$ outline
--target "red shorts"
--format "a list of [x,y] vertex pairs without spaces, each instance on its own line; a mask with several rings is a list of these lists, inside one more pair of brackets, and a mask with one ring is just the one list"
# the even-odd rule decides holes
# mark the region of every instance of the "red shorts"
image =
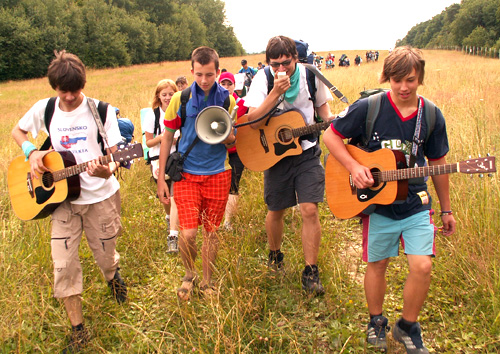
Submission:
[[214,232],[219,226],[223,218],[230,188],[231,178],[231,169],[218,174],[212,175],[195,175],[184,172],[182,180],[174,183],[174,199],[177,206],[180,226],[180,230],[194,229],[202,224],[207,232]]

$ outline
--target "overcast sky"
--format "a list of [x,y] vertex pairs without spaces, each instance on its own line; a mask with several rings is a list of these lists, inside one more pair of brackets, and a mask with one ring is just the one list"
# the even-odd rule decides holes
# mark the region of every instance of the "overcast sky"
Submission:
[[316,51],[370,49],[376,49],[383,50],[393,48],[396,40],[404,38],[410,29],[417,24],[429,20],[452,4],[461,2],[457,0],[422,0],[418,1],[396,0],[353,0],[279,1],[271,0],[263,1],[223,0],[226,5],[226,17],[229,23],[233,28],[238,39],[248,53],[260,52],[265,50],[269,38],[278,35],[284,35],[296,39],[301,39],[309,43],[309,50]]

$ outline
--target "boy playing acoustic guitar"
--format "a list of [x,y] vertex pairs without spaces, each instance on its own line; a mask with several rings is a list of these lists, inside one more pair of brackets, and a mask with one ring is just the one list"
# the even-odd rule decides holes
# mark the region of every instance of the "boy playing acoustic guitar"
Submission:
[[[431,216],[431,200],[424,180],[410,181],[408,197],[403,204],[378,205],[372,215],[363,215],[363,260],[368,262],[364,281],[365,295],[367,300],[370,317],[367,333],[367,341],[382,351],[386,350],[386,333],[389,329],[387,318],[383,316],[383,305],[386,288],[385,276],[390,257],[398,256],[399,241],[401,240],[409,265],[409,272],[403,293],[404,300],[402,317],[396,323],[393,330],[393,337],[405,345],[407,353],[429,353],[423,343],[418,317],[428,292],[431,277],[432,259],[435,254],[435,230]],[[383,148],[402,150],[406,156],[411,155],[417,122],[421,122],[420,137],[425,137],[428,129],[424,115],[424,99],[417,94],[418,85],[423,84],[425,62],[422,58],[420,51],[409,47],[398,47],[385,59],[380,82],[389,82],[391,87],[389,92],[383,93],[379,113],[366,146],[367,150],[374,151]],[[341,113],[324,134],[324,141],[331,153],[350,173],[354,185],[358,188],[368,188],[375,183],[370,169],[353,159],[347,150],[342,139],[364,137],[368,107],[368,99],[360,99]],[[445,156],[449,151],[445,120],[440,110],[436,108],[436,118],[435,125],[427,140],[418,139],[416,157],[409,160],[416,160],[417,166],[424,166],[426,156],[430,166],[445,164]],[[451,210],[448,175],[433,175],[432,180],[440,202],[443,227],[442,233],[447,236],[454,233],[456,223]]]
[[[83,278],[78,252],[80,241],[84,230],[90,248],[117,302],[122,303],[127,299],[127,288],[118,271],[120,257],[116,250],[117,239],[121,232],[119,183],[113,174],[119,168],[115,161],[103,166],[98,159],[102,155],[101,146],[98,142],[99,130],[87,101],[92,99],[86,97],[82,92],[86,82],[85,66],[77,56],[63,51],[56,54],[48,69],[48,79],[57,96],[49,131],[51,146],[58,152],[71,152],[79,165],[88,161],[86,172],[81,173],[79,177],[80,191],[79,197],[73,201],[66,200],[52,212],[51,251],[54,269],[54,297],[62,299],[73,329],[68,344],[63,352],[76,352],[88,342],[90,336],[83,324],[82,304]],[[48,134],[44,119],[49,99],[44,99],[37,102],[21,119],[12,131],[13,138],[22,149],[31,167],[31,177],[40,178],[51,167],[44,165],[43,158],[49,151],[38,151],[28,139],[29,131],[35,138],[41,130]],[[104,130],[107,136],[107,153],[116,151],[116,145],[122,140],[114,109],[108,104]]]
[[[325,292],[320,280],[317,264],[321,235],[321,229],[319,220],[318,203],[323,201],[325,181],[324,169],[320,162],[321,149],[319,145],[319,134],[312,134],[301,136],[300,143],[302,150],[301,155],[287,156],[264,172],[264,197],[268,210],[265,223],[270,251],[268,258],[269,269],[282,269],[284,264],[284,255],[281,251],[285,210],[299,204],[303,224],[301,233],[305,264],[302,274],[302,288],[307,294],[321,295]],[[328,102],[333,98],[327,87],[315,78],[316,92],[309,92],[306,69],[299,61],[299,54],[294,40],[284,36],[276,36],[269,40],[266,50],[266,61],[271,69],[269,81],[274,77],[274,84],[271,90],[265,70],[259,70],[252,82],[251,88],[244,102],[249,108],[248,121],[253,121],[269,114],[280,101],[281,112],[298,111],[302,116],[304,125],[310,126],[315,123],[315,113],[327,122],[333,119]],[[254,129],[267,127],[268,117],[251,125]],[[276,116],[269,119],[280,120],[288,123],[285,112],[282,117]],[[257,140],[254,148],[259,149]],[[304,52],[303,57],[308,55]]]

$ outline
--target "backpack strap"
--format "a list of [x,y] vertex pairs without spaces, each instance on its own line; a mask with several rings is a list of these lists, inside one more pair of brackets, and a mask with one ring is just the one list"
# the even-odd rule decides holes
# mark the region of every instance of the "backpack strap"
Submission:
[[424,113],[426,121],[427,127],[428,127],[426,136],[425,141],[426,142],[427,142],[431,134],[434,129],[436,120],[436,107],[434,103],[424,97]]
[[160,134],[160,125],[159,121],[160,117],[160,108],[158,105],[153,111],[155,116],[154,129],[153,133],[155,136]]
[[180,101],[181,99],[181,127],[184,126],[185,121],[186,117],[186,109],[187,103],[189,100],[191,92],[191,87],[187,87],[182,91]]
[[371,138],[375,121],[377,118],[379,113],[382,97],[386,93],[382,92],[383,93],[374,94],[368,97],[368,110],[366,120],[366,128],[365,137],[363,141],[363,146],[367,146]]
[[[102,123],[102,126],[104,126],[107,116],[107,111],[109,104],[109,103],[101,101],[99,101],[97,108],[100,119]],[[101,145],[101,150],[104,156],[105,154],[106,156],[106,151],[103,139],[101,135],[102,134],[98,134],[97,142]]]
[[40,148],[40,150],[49,150],[52,144],[51,145],[50,134],[50,125],[55,108],[55,102],[57,98],[58,97],[50,97],[48,101],[45,111],[44,116],[44,121],[46,129],[47,129],[48,135],[46,139]]

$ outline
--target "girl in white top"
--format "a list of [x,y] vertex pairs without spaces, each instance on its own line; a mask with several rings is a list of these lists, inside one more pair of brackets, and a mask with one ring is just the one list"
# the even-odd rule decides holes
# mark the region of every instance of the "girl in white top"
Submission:
[[[149,148],[149,154],[151,161],[151,169],[155,182],[158,177],[158,171],[159,165],[158,160],[161,138],[164,132],[164,116],[167,108],[174,93],[178,91],[177,87],[174,81],[169,79],[165,79],[158,82],[155,91],[151,110],[146,115],[144,123],[146,144]],[[177,244],[178,232],[178,219],[177,208],[173,196],[171,182],[168,180],[167,182],[171,191],[170,205],[163,204],[166,214],[166,219],[170,226],[170,231],[168,241],[168,252],[178,252]],[[159,110],[159,132],[155,132],[155,110]],[[174,152],[176,148],[176,141],[180,133],[177,131],[172,145],[170,153]]]

